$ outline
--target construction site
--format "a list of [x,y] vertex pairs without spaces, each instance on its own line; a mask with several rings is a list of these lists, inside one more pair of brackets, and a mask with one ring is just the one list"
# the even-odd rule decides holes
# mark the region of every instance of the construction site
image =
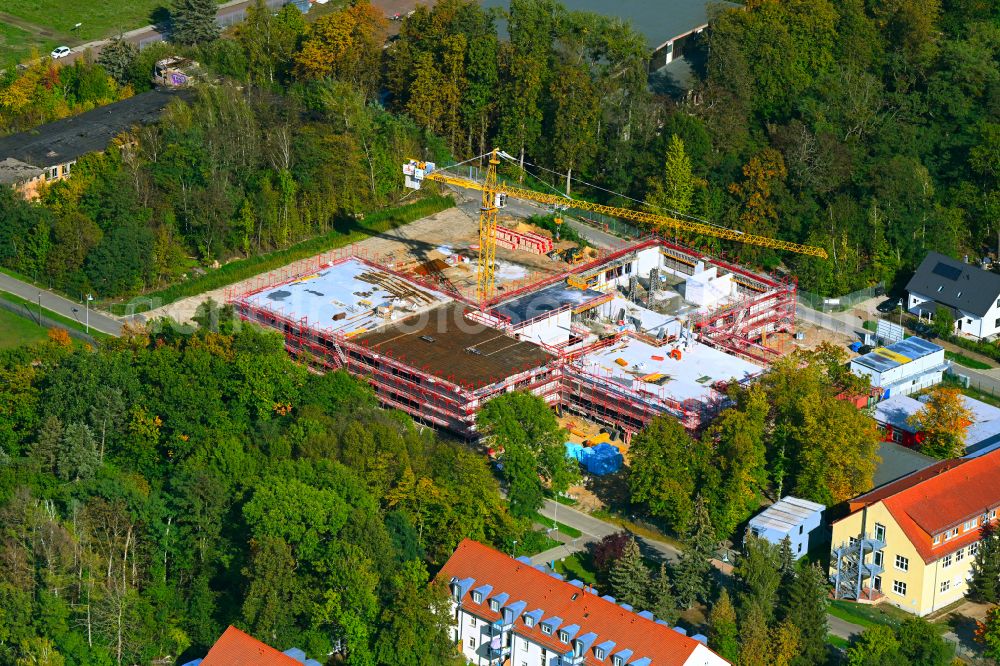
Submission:
[[486,182],[479,219],[452,209],[447,245],[439,238],[418,238],[419,221],[404,236],[349,246],[229,289],[224,296],[242,318],[283,332],[288,351],[319,370],[343,369],[369,382],[383,405],[403,410],[418,420],[471,440],[477,437],[475,419],[478,408],[492,398],[513,390],[529,390],[557,409],[597,422],[625,443],[654,416],[669,414],[694,431],[724,407],[730,384],[751,382],[780,355],[794,328],[796,283],[713,258],[654,234],[635,240],[617,240],[612,247],[567,253],[557,249],[567,243],[544,230],[498,224],[496,214],[505,202]]

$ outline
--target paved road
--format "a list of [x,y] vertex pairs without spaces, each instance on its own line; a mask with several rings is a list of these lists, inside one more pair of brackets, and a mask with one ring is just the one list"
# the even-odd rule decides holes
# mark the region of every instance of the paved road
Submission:
[[[56,313],[84,324],[86,320],[86,310],[83,304],[77,303],[48,291],[42,290],[32,285],[0,273],[0,291],[8,292],[35,304],[40,303],[42,308]],[[114,336],[121,335],[121,322],[105,314],[91,309],[89,315],[90,328]]]
[[827,614],[828,629],[829,633],[846,640],[850,640],[854,636],[863,632],[865,627],[849,622],[837,617]]

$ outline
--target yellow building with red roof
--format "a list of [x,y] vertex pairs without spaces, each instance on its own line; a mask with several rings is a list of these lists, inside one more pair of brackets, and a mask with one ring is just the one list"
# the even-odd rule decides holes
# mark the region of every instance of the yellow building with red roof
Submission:
[[832,524],[832,553],[830,575],[838,598],[886,602],[923,617],[964,597],[984,525],[995,522],[1000,504],[1000,449],[977,458],[945,460],[876,489],[849,502],[850,514]]

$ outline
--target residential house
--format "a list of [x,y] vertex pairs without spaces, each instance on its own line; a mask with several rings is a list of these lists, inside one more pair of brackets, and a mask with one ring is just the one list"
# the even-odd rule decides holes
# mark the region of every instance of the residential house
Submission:
[[69,177],[77,160],[85,154],[104,151],[114,138],[136,125],[153,122],[158,119],[171,100],[190,97],[190,91],[156,89],[70,117],[64,118],[21,133],[0,137],[0,183],[12,185],[28,199],[38,198],[41,183],[50,183]]
[[520,666],[563,666],[583,664],[590,666],[719,666],[729,663],[706,647],[707,640],[701,635],[689,637],[681,627],[671,627],[648,611],[617,603],[611,596],[599,596],[597,590],[578,581],[565,581],[562,576],[531,565],[527,558],[515,559],[482,544],[467,539],[461,542],[436,578],[448,584],[451,593],[453,620],[452,636],[469,662],[481,666],[504,664]]
[[256,639],[233,626],[229,626],[223,634],[215,643],[204,658],[187,662],[183,666],[321,666],[320,662],[313,659],[308,659],[302,649],[294,648],[281,652]]
[[931,252],[926,256],[907,285],[907,310],[920,317],[933,319],[939,306],[950,309],[955,321],[955,332],[979,339],[990,338],[1000,333],[1000,274],[952,258],[936,252]]
[[814,540],[820,532],[819,528],[822,523],[822,514],[826,507],[824,505],[791,496],[786,496],[749,520],[748,533],[779,545],[785,538],[789,539],[794,559],[799,559],[809,551],[811,536]]
[[830,575],[838,598],[886,602],[919,616],[924,616],[961,599],[966,592],[971,566],[978,550],[983,524],[995,522],[1000,501],[1000,451],[993,451],[982,456],[941,461],[848,502],[849,514],[832,525],[833,554]]

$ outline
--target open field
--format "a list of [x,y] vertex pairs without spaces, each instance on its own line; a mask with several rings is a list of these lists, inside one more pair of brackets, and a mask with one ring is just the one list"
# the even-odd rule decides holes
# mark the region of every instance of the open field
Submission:
[[30,54],[33,49],[37,49],[39,53],[47,53],[58,44],[54,37],[47,37],[28,31],[10,23],[0,17],[0,58],[0,68],[12,65]]
[[[159,11],[155,17],[158,21],[167,15],[165,9],[169,4],[169,0],[122,0],[115,2],[104,0],[76,0],[69,2],[58,0],[5,0],[2,5],[3,12],[37,27],[39,36],[65,40],[69,46],[110,36],[149,24],[154,22],[154,12]],[[83,24],[78,30],[72,30],[77,23]]]
[[44,340],[47,336],[46,330],[27,319],[19,316],[6,310],[0,309],[0,349],[10,349],[22,345]]

